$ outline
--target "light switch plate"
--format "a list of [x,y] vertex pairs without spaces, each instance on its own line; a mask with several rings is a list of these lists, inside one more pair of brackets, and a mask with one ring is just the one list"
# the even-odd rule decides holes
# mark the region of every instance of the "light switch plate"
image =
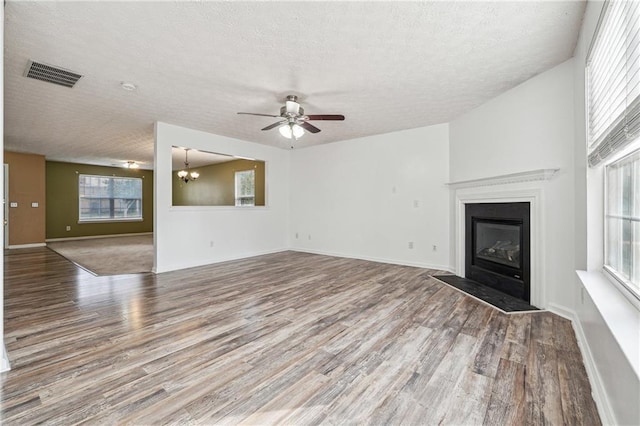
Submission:
[[36,208],[39,207],[39,203],[37,202],[32,202],[31,205],[32,208]]

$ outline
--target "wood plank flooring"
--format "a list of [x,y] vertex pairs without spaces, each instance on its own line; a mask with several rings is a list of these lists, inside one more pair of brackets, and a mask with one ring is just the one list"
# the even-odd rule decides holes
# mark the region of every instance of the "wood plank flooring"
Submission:
[[549,312],[505,315],[431,278],[436,271],[357,260],[288,252],[169,273],[94,277],[46,248],[9,251],[5,256],[5,339],[13,370],[1,375],[1,422],[6,425],[49,424],[303,424],[502,425],[543,424],[600,425],[571,323]]

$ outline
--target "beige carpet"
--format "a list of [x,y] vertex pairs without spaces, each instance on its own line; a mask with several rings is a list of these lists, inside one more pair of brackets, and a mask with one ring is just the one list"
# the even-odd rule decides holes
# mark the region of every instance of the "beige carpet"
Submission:
[[130,236],[54,242],[47,243],[47,246],[71,261],[98,275],[114,275],[151,272],[153,264],[153,235],[143,235],[141,236]]

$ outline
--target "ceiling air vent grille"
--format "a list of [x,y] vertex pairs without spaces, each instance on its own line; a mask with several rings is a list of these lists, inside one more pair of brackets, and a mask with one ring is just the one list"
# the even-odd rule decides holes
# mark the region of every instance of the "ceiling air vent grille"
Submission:
[[24,75],[27,77],[60,85],[72,88],[82,76],[82,75],[57,67],[29,60],[27,67]]

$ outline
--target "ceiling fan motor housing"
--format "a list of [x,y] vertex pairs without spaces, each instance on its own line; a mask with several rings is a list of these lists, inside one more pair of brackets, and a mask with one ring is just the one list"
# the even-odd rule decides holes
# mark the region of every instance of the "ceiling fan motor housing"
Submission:
[[299,104],[295,102],[287,101],[285,106],[280,108],[280,114],[282,117],[295,116],[295,117],[304,115],[304,110]]

